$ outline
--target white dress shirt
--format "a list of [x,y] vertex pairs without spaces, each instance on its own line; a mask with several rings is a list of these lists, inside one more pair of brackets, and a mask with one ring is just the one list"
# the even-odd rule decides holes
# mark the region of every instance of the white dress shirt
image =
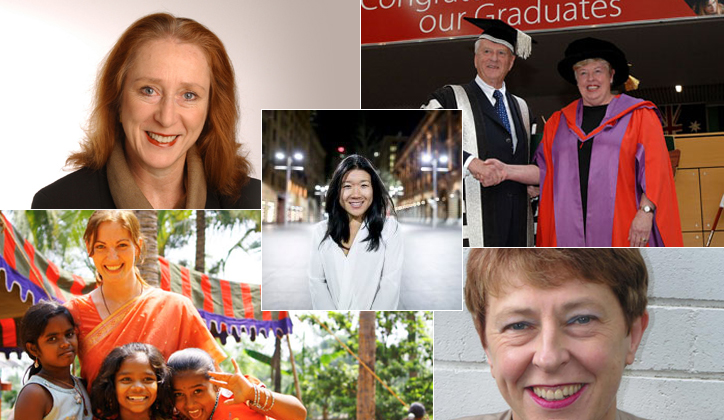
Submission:
[[[501,92],[503,101],[510,125],[513,148],[514,153],[517,146],[517,134],[515,128],[514,120],[507,100],[505,82],[503,82],[502,87],[498,90]],[[494,108],[496,104],[496,100],[493,95],[496,89],[483,81],[478,74],[475,80],[478,85],[490,102]]]
[[395,218],[386,218],[381,235],[378,249],[374,251],[367,251],[369,241],[363,242],[369,234],[366,222],[362,224],[354,239],[346,256],[341,248],[329,237],[321,242],[327,229],[327,221],[321,222],[314,226],[310,263],[308,274],[313,306],[314,310],[394,310],[398,308],[403,258],[403,243],[399,225]]

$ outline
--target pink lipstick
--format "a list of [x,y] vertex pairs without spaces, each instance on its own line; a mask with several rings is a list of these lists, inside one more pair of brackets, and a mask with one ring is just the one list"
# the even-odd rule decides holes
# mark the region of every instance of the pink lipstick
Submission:
[[544,408],[553,410],[557,409],[561,409],[569,406],[575,402],[582,394],[585,389],[587,388],[587,384],[582,386],[580,390],[573,394],[563,399],[559,400],[547,400],[538,396],[533,392],[532,388],[525,388],[530,397],[539,405]]

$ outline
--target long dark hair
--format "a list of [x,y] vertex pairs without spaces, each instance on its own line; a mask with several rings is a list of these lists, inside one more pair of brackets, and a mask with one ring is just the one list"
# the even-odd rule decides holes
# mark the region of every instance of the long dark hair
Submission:
[[30,343],[38,347],[38,340],[45,330],[50,319],[56,316],[62,315],[65,316],[73,327],[78,328],[71,314],[67,308],[54,301],[42,301],[28,308],[21,321],[21,337],[22,346],[34,362],[37,361],[38,367],[33,364],[26,370],[24,380],[28,379],[42,370],[42,362],[28,351],[27,344]]
[[394,214],[394,206],[385,186],[371,162],[365,157],[358,155],[350,155],[340,162],[334,173],[328,190],[325,209],[329,216],[327,230],[322,242],[329,237],[341,247],[343,242],[348,241],[350,236],[349,223],[349,216],[340,203],[340,190],[345,175],[352,170],[363,170],[370,175],[373,192],[373,198],[372,203],[365,213],[365,220],[370,235],[362,241],[369,241],[367,251],[376,251],[378,248],[388,209]]
[[156,400],[151,408],[151,418],[161,417],[170,418],[172,410],[170,389],[167,385],[170,379],[170,372],[160,351],[152,345],[141,343],[130,343],[113,349],[103,361],[98,376],[92,385],[90,398],[95,417],[104,420],[112,420],[117,418],[120,410],[115,384],[115,377],[125,359],[139,353],[146,355],[158,381]]

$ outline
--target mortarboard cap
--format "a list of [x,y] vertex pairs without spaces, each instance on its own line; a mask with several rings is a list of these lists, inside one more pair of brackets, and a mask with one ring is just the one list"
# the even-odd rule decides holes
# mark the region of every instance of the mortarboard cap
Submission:
[[558,66],[558,70],[560,74],[565,80],[574,85],[577,85],[573,65],[586,59],[593,59],[597,58],[607,61],[615,72],[612,87],[618,86],[626,82],[629,77],[629,67],[624,53],[614,44],[609,41],[588,37],[575,40],[569,44],[564,53],[564,59],[559,62]]
[[491,41],[505,45],[516,55],[526,60],[531,54],[532,45],[535,41],[528,35],[521,31],[514,28],[501,20],[493,19],[472,18],[466,17],[464,19],[480,28],[484,31],[477,39],[487,39]]

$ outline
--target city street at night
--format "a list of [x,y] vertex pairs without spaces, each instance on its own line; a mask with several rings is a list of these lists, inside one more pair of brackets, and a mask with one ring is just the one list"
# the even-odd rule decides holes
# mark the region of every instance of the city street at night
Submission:
[[[428,224],[403,222],[401,224],[404,241],[404,262],[399,306],[399,310],[462,310],[462,271],[461,228],[457,225],[452,226],[440,225],[434,230]],[[295,310],[312,308],[311,297],[308,286],[307,269],[310,255],[311,239],[313,224],[305,223],[294,223],[286,226],[279,224],[264,224],[262,231],[263,237],[262,256],[262,306],[264,310]]]

